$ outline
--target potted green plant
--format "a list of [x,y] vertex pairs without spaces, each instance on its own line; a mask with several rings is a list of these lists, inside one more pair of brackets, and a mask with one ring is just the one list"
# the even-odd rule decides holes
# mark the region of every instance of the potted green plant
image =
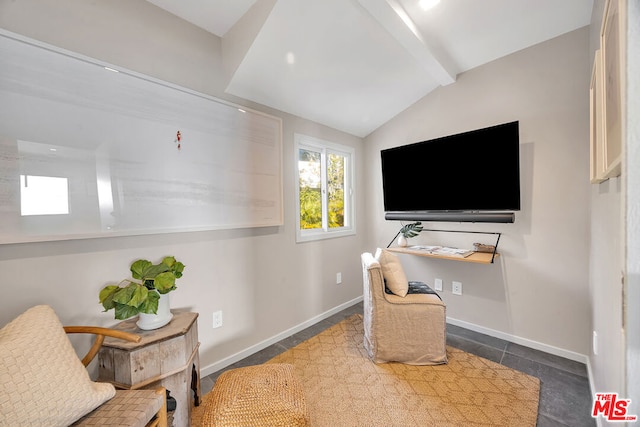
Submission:
[[158,264],[152,264],[149,260],[140,259],[133,262],[130,267],[132,279],[124,279],[120,283],[107,285],[99,292],[99,299],[105,311],[115,309],[115,319],[123,320],[140,314],[137,324],[141,329],[155,329],[165,325],[171,320],[172,316],[169,307],[169,292],[176,289],[176,280],[182,276],[185,265],[178,261],[172,256],[167,256]]
[[421,222],[418,222],[407,224],[402,227],[398,233],[399,235],[397,243],[398,243],[398,246],[405,247],[408,245],[407,239],[417,236],[423,229]]

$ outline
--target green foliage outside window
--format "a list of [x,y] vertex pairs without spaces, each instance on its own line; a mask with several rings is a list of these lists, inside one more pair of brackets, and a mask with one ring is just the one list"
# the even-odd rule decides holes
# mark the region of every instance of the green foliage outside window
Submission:
[[[299,152],[299,159],[300,225],[301,229],[313,229],[322,228],[322,205],[320,153],[302,149]],[[327,183],[328,197],[327,204],[329,228],[344,227],[344,203],[345,157],[337,154],[328,154]]]
[[300,186],[300,225],[302,229],[313,229],[322,227],[321,193],[320,189],[305,187]]
[[299,152],[299,166],[300,212],[300,225],[301,229],[313,229],[322,227],[322,212],[321,189],[321,156],[319,152],[302,149]]

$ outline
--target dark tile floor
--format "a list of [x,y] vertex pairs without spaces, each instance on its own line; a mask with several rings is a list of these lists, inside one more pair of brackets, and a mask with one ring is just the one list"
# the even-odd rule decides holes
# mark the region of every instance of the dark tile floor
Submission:
[[[541,390],[538,419],[538,427],[564,426],[587,427],[596,425],[595,420],[590,416],[592,400],[586,368],[584,364],[529,348],[500,339],[485,335],[456,326],[447,324],[447,344],[539,378],[541,382]],[[205,394],[211,390],[219,374],[225,370],[262,363],[321,332],[327,328],[356,313],[362,314],[362,304],[360,303],[346,309],[300,332],[293,335],[201,380],[202,393]]]

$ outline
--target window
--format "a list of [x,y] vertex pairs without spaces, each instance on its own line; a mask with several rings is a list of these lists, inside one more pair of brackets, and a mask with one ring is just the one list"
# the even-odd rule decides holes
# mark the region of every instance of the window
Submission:
[[69,214],[68,185],[68,178],[26,175],[20,175],[21,211],[21,216],[40,215],[50,215]]
[[297,241],[305,241],[336,237],[355,234],[354,195],[353,183],[354,179],[354,148],[335,144],[300,134],[295,134],[296,179],[297,221]]

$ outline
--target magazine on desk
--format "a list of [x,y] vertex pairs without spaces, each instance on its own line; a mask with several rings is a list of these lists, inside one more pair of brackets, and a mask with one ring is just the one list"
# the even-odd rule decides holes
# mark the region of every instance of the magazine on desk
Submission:
[[437,246],[420,245],[416,245],[408,248],[408,249],[413,250],[424,252],[431,254],[444,256],[453,257],[465,258],[473,254],[473,251],[466,249],[462,249],[449,247]]

